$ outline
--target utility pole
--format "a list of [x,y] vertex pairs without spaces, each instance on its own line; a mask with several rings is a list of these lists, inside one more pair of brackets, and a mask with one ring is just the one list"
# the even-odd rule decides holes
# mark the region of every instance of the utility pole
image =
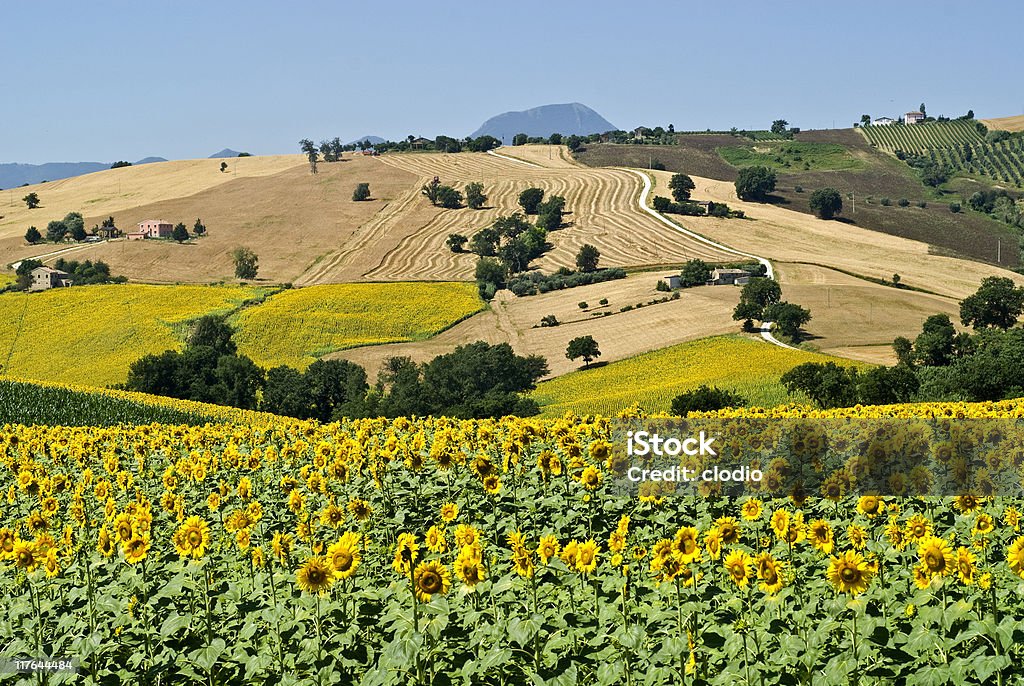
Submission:
[[1001,263],[1001,239],[997,239],[997,263]]
[[856,204],[855,191],[853,191],[852,194],[852,213],[855,214],[856,210]]

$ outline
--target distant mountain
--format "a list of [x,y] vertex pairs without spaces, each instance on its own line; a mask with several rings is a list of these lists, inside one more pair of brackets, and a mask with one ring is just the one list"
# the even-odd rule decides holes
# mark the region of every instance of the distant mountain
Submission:
[[208,159],[227,158],[238,157],[240,153],[237,151],[227,148],[224,149],[211,155],[210,155]]
[[151,156],[150,157],[146,157],[134,163],[136,165],[140,165],[158,162],[164,162],[168,161],[166,158]]
[[513,137],[520,132],[532,137],[546,137],[553,133],[560,133],[564,135],[588,135],[594,133],[604,133],[618,128],[589,107],[579,103],[545,105],[519,112],[507,112],[488,119],[472,134],[474,138],[485,135],[491,135],[507,144],[511,144]]
[[33,184],[72,177],[103,170],[110,168],[111,163],[86,162],[61,162],[59,163],[47,163],[36,165],[29,164],[11,163],[0,164],[0,188],[12,188],[26,184]]
[[385,139],[375,136],[368,135],[354,140],[345,145],[357,145],[362,142],[365,141],[369,142],[372,145],[377,145],[385,142]]

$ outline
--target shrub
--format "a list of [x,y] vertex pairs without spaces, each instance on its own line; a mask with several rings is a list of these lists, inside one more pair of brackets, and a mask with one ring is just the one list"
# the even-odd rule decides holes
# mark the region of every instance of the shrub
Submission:
[[664,280],[659,280],[656,285],[656,290],[659,291],[666,292],[671,291],[669,284]]
[[916,204],[918,208],[925,209],[927,208],[927,202],[923,201],[918,201]]
[[353,201],[367,201],[370,197],[370,190],[369,183],[359,183],[353,193],[352,198]]
[[586,301],[582,301],[578,303],[578,307],[583,310],[586,310],[589,306],[589,305]]
[[794,192],[798,193],[802,193],[804,191],[803,190],[802,186],[798,185],[797,184],[794,188]]
[[909,206],[910,205],[910,201],[908,199],[904,198],[900,198],[897,203],[899,207],[903,207],[904,208]]
[[883,206],[890,206],[891,202],[889,198],[888,197],[884,197],[880,199],[880,204]]
[[609,302],[607,298],[602,298],[599,302],[600,305],[603,306],[607,306]]
[[557,326],[560,324],[555,315],[551,314],[542,317],[540,324],[541,327],[552,327]]
[[959,202],[951,202],[948,206],[950,212],[957,213],[961,212],[962,207]]

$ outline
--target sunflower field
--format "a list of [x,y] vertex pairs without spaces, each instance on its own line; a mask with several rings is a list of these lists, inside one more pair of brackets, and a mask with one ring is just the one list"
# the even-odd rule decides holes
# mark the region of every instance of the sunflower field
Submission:
[[[1,655],[75,659],[78,673],[2,674],[3,683],[172,684],[1017,684],[1024,655],[1024,542],[1021,499],[996,496],[927,497],[862,495],[853,487],[793,497],[727,496],[712,489],[677,497],[654,488],[622,489],[612,419],[568,415],[557,419],[452,420],[443,418],[347,421],[329,425],[286,420],[258,425],[60,427],[5,425],[0,432],[0,592],[7,601],[0,625]],[[1020,474],[1019,444],[1002,459]]]

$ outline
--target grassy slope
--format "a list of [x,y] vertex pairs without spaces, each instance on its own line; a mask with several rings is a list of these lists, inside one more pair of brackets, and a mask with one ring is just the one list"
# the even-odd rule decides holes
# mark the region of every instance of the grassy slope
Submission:
[[105,386],[124,382],[130,363],[147,354],[178,348],[182,345],[180,326],[204,314],[229,312],[246,300],[258,295],[261,289],[232,286],[192,286],[108,285],[104,286],[83,286],[36,293],[9,293],[0,295],[0,320],[6,323],[0,330],[0,361],[5,375],[94,386]]
[[[713,385],[740,393],[750,405],[771,406],[792,402],[805,402],[806,398],[790,395],[779,382],[779,377],[793,367],[804,362],[838,360],[815,353],[788,350],[757,340],[735,336],[709,338],[658,350],[604,366],[575,372],[541,384],[533,394],[545,416],[558,416],[567,411],[612,414],[635,403],[650,412],[667,411],[674,396],[703,384]],[[845,364],[856,364],[848,361],[840,361]]]
[[[934,192],[924,187],[906,164],[875,150],[854,129],[806,131],[797,135],[796,142],[841,145],[862,165],[862,169],[822,170],[790,170],[778,172],[777,202],[788,209],[810,214],[809,199],[814,190],[830,185],[843,192],[845,208],[841,220],[863,228],[925,242],[948,254],[959,254],[972,259],[996,263],[997,242],[1002,241],[1001,266],[1011,268],[1020,265],[1015,237],[1009,228],[983,215],[968,211],[957,214],[950,213],[947,204],[958,197],[936,198]],[[724,160],[717,149],[743,147],[749,149],[770,145],[727,135],[679,135],[677,146],[642,146],[594,144],[578,156],[579,161],[590,166],[630,166],[647,167],[651,158],[663,162],[668,170],[728,181],[735,181],[737,169]],[[906,198],[913,204],[905,209],[896,206],[899,198]],[[882,197],[891,198],[892,205],[886,208],[878,203]],[[856,210],[854,214],[848,192],[856,195]],[[927,208],[915,207],[916,201],[926,201]]]
[[483,308],[473,283],[437,283],[403,283],[326,285],[286,291],[273,296],[260,306],[243,310],[236,318],[237,333],[235,337],[241,352],[251,357],[258,365],[268,368],[282,364],[302,369],[324,354],[352,347],[424,339]]
[[865,163],[849,152],[844,146],[836,144],[788,141],[770,143],[764,142],[753,145],[731,146],[719,148],[718,153],[729,163],[738,167],[758,165],[765,166],[784,172],[803,169],[812,170],[856,170],[865,168]]

